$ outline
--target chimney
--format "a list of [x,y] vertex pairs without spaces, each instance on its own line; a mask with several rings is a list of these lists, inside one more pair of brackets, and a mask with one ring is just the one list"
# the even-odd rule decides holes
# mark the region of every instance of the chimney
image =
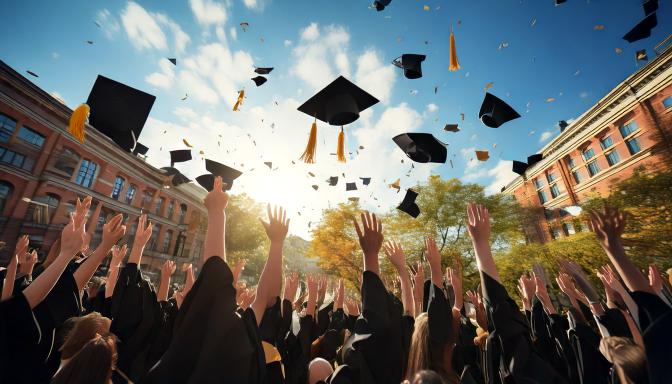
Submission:
[[558,123],[559,129],[560,127],[560,132],[562,132],[567,128],[569,124],[564,120],[560,120]]

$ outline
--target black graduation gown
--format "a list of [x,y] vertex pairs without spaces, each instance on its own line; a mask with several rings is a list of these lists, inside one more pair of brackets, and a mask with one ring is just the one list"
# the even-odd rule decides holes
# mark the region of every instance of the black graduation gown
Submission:
[[571,310],[569,315],[573,318],[574,327],[570,328],[568,332],[569,342],[573,349],[576,363],[575,364],[580,384],[605,384],[610,383],[610,369],[611,365],[604,357],[599,350],[599,345],[601,338],[590,326],[587,322],[584,322],[574,315]]
[[241,318],[236,312],[236,292],[233,286],[233,275],[227,263],[219,257],[213,256],[206,261],[197,280],[181,306],[175,321],[171,343],[159,362],[151,369],[144,379],[144,383],[246,383],[262,383],[264,376],[264,356],[253,310],[248,308]]
[[481,277],[490,331],[486,345],[486,366],[488,383],[566,383],[565,379],[554,370],[539,354],[533,346],[527,321],[501,284],[481,271]]
[[481,351],[479,347],[474,344],[474,339],[477,335],[475,326],[471,323],[470,319],[461,313],[459,326],[456,343],[453,354],[452,360],[453,368],[456,373],[462,373],[461,377],[463,381],[465,380],[476,383],[485,383],[485,378],[482,373],[481,360]]
[[285,368],[285,382],[289,384],[302,384],[306,382],[308,377],[307,370],[311,355],[311,344],[316,333],[316,325],[311,315],[307,315],[299,318],[299,330],[295,336],[292,331],[287,332],[286,336],[283,342],[282,347],[279,351],[282,357],[282,361]]
[[40,333],[39,328],[35,322],[32,311],[24,295],[20,292],[10,298],[0,302],[0,383],[34,383],[31,370],[35,369],[34,360],[25,358],[39,345]]
[[597,318],[600,325],[606,329],[610,336],[615,336],[632,338],[632,334],[629,327],[627,322],[623,314],[620,309],[614,308],[608,308],[603,312],[605,313]]
[[452,310],[446,298],[442,289],[431,283],[429,292],[427,312],[430,343],[430,348],[429,352],[430,356],[430,369],[444,376],[452,374],[452,372],[446,372],[443,358],[444,354],[444,349],[447,344],[454,342],[456,338],[452,329],[453,325]]
[[569,382],[576,383],[578,379],[576,370],[574,353],[569,344],[566,333],[562,326],[563,321],[560,315],[548,315],[545,311],[541,302],[535,297],[533,300],[531,315],[531,328],[534,346],[544,360],[553,366],[554,370],[561,375]]
[[[283,324],[282,325],[281,303],[280,298],[276,297],[273,305],[265,310],[259,325],[259,335],[262,341],[269,344],[277,349],[278,343],[278,338],[282,337],[281,331]],[[281,384],[285,382],[281,362],[275,361],[271,362],[266,362],[266,373],[265,382],[268,384]]]
[[632,292],[632,297],[638,307],[637,325],[641,331],[644,342],[646,355],[648,363],[649,383],[653,384],[672,383],[672,353],[670,353],[670,343],[672,340],[672,309],[661,299],[656,295],[644,292]]

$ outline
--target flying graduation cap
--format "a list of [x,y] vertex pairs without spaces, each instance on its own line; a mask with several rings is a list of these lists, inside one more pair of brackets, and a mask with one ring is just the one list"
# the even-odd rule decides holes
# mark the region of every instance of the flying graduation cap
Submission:
[[380,101],[342,76],[340,76],[316,94],[299,107],[298,110],[314,118],[306,148],[300,159],[307,163],[314,163],[315,153],[317,142],[317,127],[316,120],[320,120],[334,126],[342,126],[338,138],[337,155],[338,161],[345,162],[344,138],[343,126],[352,123],[358,119],[361,112]]
[[171,166],[172,167],[162,167],[161,170],[163,170],[170,178],[171,182],[174,187],[190,182],[191,180],[180,172],[180,171],[175,168]]
[[327,180],[330,186],[336,186],[338,182],[338,176],[332,176]]
[[622,38],[630,43],[650,37],[652,29],[657,26],[657,18],[656,13],[651,13],[642,20],[634,27],[627,33]]
[[407,79],[416,79],[422,77],[422,72],[421,63],[426,59],[426,55],[416,54],[404,54],[392,61],[392,64],[404,70],[404,74]]
[[459,132],[460,130],[458,126],[458,124],[446,124],[444,128],[444,131],[453,132]]
[[648,57],[647,54],[646,49],[642,49],[642,50],[637,51],[635,56],[637,61],[648,61]]
[[138,142],[132,152],[134,155],[138,155],[139,154],[144,156],[145,155],[146,155],[149,149],[148,147]]
[[385,7],[389,5],[391,2],[391,0],[375,0],[373,3],[373,5],[376,9],[379,12],[385,9]]
[[404,198],[397,208],[398,209],[406,213],[415,218],[420,214],[420,210],[418,206],[415,202],[418,195],[419,194],[411,189],[408,189]]
[[177,65],[177,59],[175,58],[167,58],[167,60],[169,60],[173,65]]
[[264,84],[267,80],[268,79],[262,76],[257,76],[253,78],[250,79],[255,83],[255,85],[258,87]]
[[484,151],[486,150],[480,151],[482,150],[476,150],[475,152],[476,156],[479,161],[487,161],[489,158],[489,151]]
[[555,0],[555,6],[557,6],[566,2],[566,0]]
[[491,128],[497,128],[507,122],[515,119],[521,117],[513,108],[497,97],[487,92],[486,94],[479,112],[479,117],[483,123],[485,125]]
[[433,162],[434,163],[445,163],[447,156],[447,149],[445,144],[439,141],[430,133],[404,133],[394,137],[393,140],[404,152],[412,160],[416,162],[423,163]]
[[255,67],[255,68],[254,72],[261,75],[266,75],[270,73],[274,68],[272,67]]
[[184,149],[186,150],[176,150],[170,151],[171,164],[171,168],[175,163],[190,161],[192,159],[191,150],[190,150]]
[[360,178],[362,181],[363,185],[369,185],[371,180],[371,178],[369,177],[360,177]]
[[224,183],[227,183],[223,190],[228,190],[232,187],[234,180],[238,178],[243,173],[225,165],[212,160],[206,159],[205,163],[206,169],[211,174],[206,174],[196,177],[196,182],[208,191],[212,191],[214,184],[214,180],[216,176],[221,176]]
[[535,164],[543,159],[543,154],[534,154],[527,157],[527,163],[519,161],[513,161],[512,171],[517,174],[523,176],[528,168]]
[[657,0],[645,0],[643,4],[643,7],[644,11],[647,16],[654,12],[658,11],[659,1]]
[[346,191],[357,190],[357,187],[355,182],[347,182],[346,185]]

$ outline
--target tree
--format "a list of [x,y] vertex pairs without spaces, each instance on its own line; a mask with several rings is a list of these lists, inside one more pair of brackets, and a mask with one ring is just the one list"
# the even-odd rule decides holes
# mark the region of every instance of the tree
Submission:
[[243,276],[252,277],[259,276],[267,258],[268,240],[259,219],[264,214],[264,207],[245,194],[231,195],[227,209],[226,242],[227,257],[229,265],[233,266],[239,259],[246,259],[246,265]]

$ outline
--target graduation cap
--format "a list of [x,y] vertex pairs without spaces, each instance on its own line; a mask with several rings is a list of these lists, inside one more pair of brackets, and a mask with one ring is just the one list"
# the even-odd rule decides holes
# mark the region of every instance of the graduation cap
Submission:
[[487,91],[478,116],[485,125],[492,128],[496,128],[509,121],[520,117],[520,115],[511,107],[502,100],[491,94]]
[[371,178],[369,177],[360,177],[360,178],[362,181],[363,185],[369,185],[371,180]]
[[557,6],[566,2],[566,0],[555,0],[555,6]]
[[531,166],[537,163],[543,159],[543,154],[535,154],[528,156],[527,161],[528,166]]
[[418,206],[415,202],[418,195],[419,194],[411,189],[408,189],[404,198],[400,204],[397,208],[398,209],[406,213],[415,218],[420,214],[420,210]]
[[319,188],[319,186],[317,185],[312,185],[312,188],[317,191]]
[[34,72],[30,70],[26,70],[26,71],[28,74],[37,78],[39,78],[39,75]]
[[213,190],[215,176],[222,176],[223,182],[227,184],[224,189],[229,190],[232,186],[235,179],[242,175],[242,172],[212,160],[206,159],[206,170],[211,174],[205,174],[197,177],[196,180],[202,187],[209,191]]
[[373,3],[373,5],[376,9],[379,12],[385,9],[385,7],[389,5],[391,2],[391,0],[375,0]]
[[639,61],[647,61],[648,59],[646,49],[643,49],[636,52],[636,60]]
[[336,186],[338,182],[338,176],[333,176],[328,179],[329,186]]
[[411,79],[416,79],[422,77],[422,72],[421,63],[426,59],[426,55],[416,54],[403,54],[402,56],[392,61],[392,64],[404,70],[404,74],[406,78]]
[[134,155],[138,155],[138,154],[142,155],[146,155],[149,149],[149,148],[142,144],[138,142],[132,152]]
[[394,137],[393,140],[406,154],[411,159],[416,162],[423,163],[431,162],[438,163],[445,163],[447,156],[447,149],[445,144],[439,141],[430,133],[404,133]]
[[645,0],[643,4],[643,8],[646,16],[658,10],[659,3],[658,0]]
[[[356,121],[359,117],[359,113],[380,101],[342,76],[340,76],[316,94],[299,107],[298,110],[308,115],[332,125],[341,126],[341,130],[338,137],[337,157],[339,162],[345,162],[344,137],[343,126]],[[314,163],[314,159],[317,140],[317,125],[315,120],[312,125],[308,142],[305,150],[300,158],[307,163]]]
[[657,18],[656,13],[651,13],[642,20],[634,27],[627,33],[622,38],[630,43],[646,38],[650,37],[652,29],[657,26]]
[[347,182],[346,185],[346,191],[357,190],[357,187],[355,182]]
[[458,124],[446,124],[444,128],[444,131],[453,132],[459,132],[460,130],[458,126]]
[[126,150],[132,148],[134,139],[139,137],[156,97],[149,94],[103,76],[98,75],[86,103],[90,107],[89,123],[99,131],[113,140],[117,145]]
[[513,162],[512,171],[517,174],[523,176],[528,167],[528,164],[524,162],[514,160]]
[[558,123],[558,125],[560,129],[561,132],[565,130],[567,128],[569,124],[564,120],[560,120]]
[[170,150],[171,163],[171,167],[176,163],[180,162],[184,162],[188,161],[192,159],[191,150],[172,150],[171,152]]
[[257,76],[251,79],[255,83],[257,87],[263,85],[267,80],[265,77],[261,76]]
[[487,151],[481,151],[477,150],[475,151],[477,159],[480,161],[487,161],[489,158],[489,152]]
[[270,73],[274,68],[272,67],[255,67],[255,68],[254,72],[261,75],[266,75]]
[[268,166],[269,169],[272,169],[272,162],[264,162],[265,165]]
[[166,58],[174,65],[178,64],[177,63],[177,59],[175,58]]

